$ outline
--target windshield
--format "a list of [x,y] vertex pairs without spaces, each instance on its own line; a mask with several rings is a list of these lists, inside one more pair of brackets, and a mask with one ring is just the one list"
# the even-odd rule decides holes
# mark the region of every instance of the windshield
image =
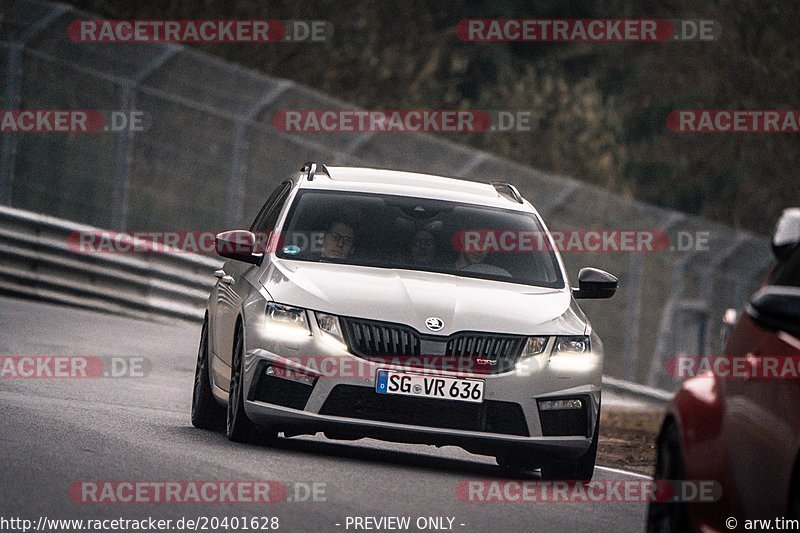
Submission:
[[350,192],[305,190],[299,192],[289,213],[276,251],[279,258],[318,262],[330,262],[386,268],[419,270],[562,289],[564,285],[557,259],[538,220],[533,214],[476,205],[410,197]]

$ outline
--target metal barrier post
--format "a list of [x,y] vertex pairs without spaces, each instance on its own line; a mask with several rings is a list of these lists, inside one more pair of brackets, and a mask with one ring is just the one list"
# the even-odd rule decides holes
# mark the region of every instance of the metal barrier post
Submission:
[[[114,185],[112,199],[112,212],[109,227],[125,231],[127,223],[127,201],[134,140],[134,131],[129,128],[120,132],[117,143],[114,162]],[[159,68],[171,57],[179,51],[180,47],[168,46],[141,69],[127,82],[123,84],[120,100],[120,109],[129,112],[134,110],[136,92],[142,81]]]
[[[18,110],[21,103],[21,88],[22,66],[26,49],[31,40],[35,37],[60,16],[70,10],[70,6],[56,4],[53,8],[40,18],[29,25],[22,34],[8,45],[9,55],[6,66],[6,72],[5,89],[3,97],[3,104],[6,110]],[[17,141],[17,134],[0,135],[0,205],[10,205],[12,201],[12,189],[14,178],[14,172]]]
[[[625,373],[625,379],[635,380],[637,375],[639,366],[638,347],[640,332],[642,280],[644,265],[644,259],[641,252],[635,252],[630,255],[628,277],[625,283],[627,295],[625,336],[622,356]],[[668,232],[674,225],[685,219],[685,216],[672,212],[665,221],[658,225],[656,231]]]
[[247,154],[248,143],[245,137],[246,126],[263,108],[271,103],[290,87],[293,83],[286,81],[281,81],[277,86],[272,88],[251,104],[236,120],[234,132],[233,149],[228,189],[228,201],[225,221],[228,228],[238,227],[242,221],[242,209],[246,184]]

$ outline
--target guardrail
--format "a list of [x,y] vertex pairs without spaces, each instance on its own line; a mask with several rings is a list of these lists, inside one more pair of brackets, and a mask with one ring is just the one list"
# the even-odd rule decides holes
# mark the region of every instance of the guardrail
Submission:
[[623,399],[630,398],[646,402],[653,405],[662,406],[666,405],[674,396],[674,392],[672,392],[619,379],[603,375],[602,380],[603,390],[615,393]]
[[154,314],[197,320],[203,317],[205,305],[214,280],[212,273],[223,264],[220,260],[189,253],[167,253],[154,251],[145,253],[82,253],[70,248],[68,238],[76,232],[97,232],[102,230],[94,227],[18,209],[0,206],[0,291],[89,308],[129,315]]

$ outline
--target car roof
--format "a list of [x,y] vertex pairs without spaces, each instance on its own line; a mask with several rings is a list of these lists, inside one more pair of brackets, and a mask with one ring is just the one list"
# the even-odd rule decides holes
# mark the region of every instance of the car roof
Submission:
[[344,167],[326,166],[327,174],[322,170],[318,170],[311,181],[306,178],[307,174],[302,171],[299,186],[304,189],[331,190],[374,193],[437,199],[489,206],[528,212],[536,212],[528,201],[520,203],[500,194],[492,184],[464,180],[414,172],[360,167]]

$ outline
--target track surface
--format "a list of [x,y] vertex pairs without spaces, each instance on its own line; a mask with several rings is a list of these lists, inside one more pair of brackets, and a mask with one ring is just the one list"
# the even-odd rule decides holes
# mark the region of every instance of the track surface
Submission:
[[[192,323],[133,319],[0,296],[0,355],[61,355],[142,356],[152,362],[152,371],[145,378],[51,379],[0,379],[0,517],[47,518],[171,518],[207,516],[278,516],[282,531],[344,531],[347,516],[410,516],[412,525],[418,517],[454,517],[453,531],[643,531],[645,504],[635,503],[466,503],[456,497],[456,487],[461,480],[503,480],[506,475],[491,458],[472,455],[459,449],[391,444],[372,440],[332,441],[319,436],[281,439],[276,446],[232,444],[221,434],[194,429],[189,422],[192,382],[200,325]],[[282,482],[325,482],[325,502],[286,502],[275,504],[76,504],[67,494],[70,484],[80,480],[270,480]],[[642,479],[625,473],[598,468],[594,479]]]

